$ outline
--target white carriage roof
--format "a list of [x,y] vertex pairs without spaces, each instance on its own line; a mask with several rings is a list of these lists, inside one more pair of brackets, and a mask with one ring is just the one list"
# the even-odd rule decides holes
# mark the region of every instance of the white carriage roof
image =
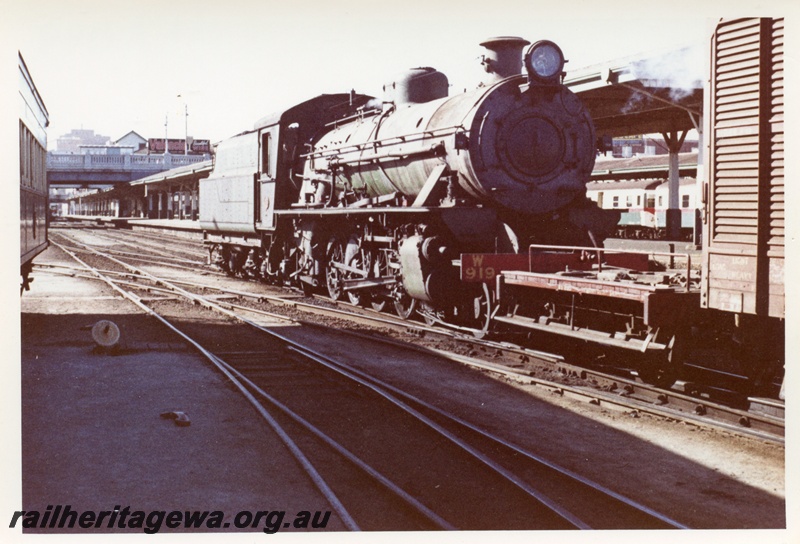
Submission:
[[[596,181],[605,180],[642,180],[665,179],[669,174],[669,155],[664,154],[660,155],[653,155],[637,156],[629,158],[610,158],[600,157],[596,160],[591,179]],[[679,165],[679,173],[681,177],[696,176],[698,165],[698,153],[694,152],[678,153]]]

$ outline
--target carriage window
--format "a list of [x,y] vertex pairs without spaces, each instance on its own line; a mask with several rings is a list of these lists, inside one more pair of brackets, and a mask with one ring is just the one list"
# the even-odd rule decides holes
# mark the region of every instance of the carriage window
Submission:
[[682,195],[682,202],[681,207],[686,208],[690,207],[690,195],[686,194],[687,195]]
[[637,195],[636,205],[639,206],[641,206],[641,202],[642,198],[641,195]]
[[613,196],[612,201],[612,207],[614,208],[618,208],[619,206],[619,196]]

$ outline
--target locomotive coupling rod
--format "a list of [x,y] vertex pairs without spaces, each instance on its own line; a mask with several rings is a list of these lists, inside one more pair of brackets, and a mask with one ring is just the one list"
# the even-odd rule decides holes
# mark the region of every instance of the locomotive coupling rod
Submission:
[[332,260],[329,264],[335,268],[345,271],[353,273],[363,277],[367,277],[368,272],[363,270],[340,263],[333,261]]
[[391,285],[397,282],[397,278],[394,276],[385,276],[380,278],[372,278],[360,280],[346,279],[342,281],[343,291],[350,291],[367,288]]

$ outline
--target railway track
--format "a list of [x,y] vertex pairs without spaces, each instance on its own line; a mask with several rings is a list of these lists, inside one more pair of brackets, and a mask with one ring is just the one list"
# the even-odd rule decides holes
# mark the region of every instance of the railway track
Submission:
[[[60,246],[94,275],[172,328],[208,358],[253,404],[296,457],[348,528],[385,529],[389,528],[450,529],[682,528],[682,524],[530,453],[416,397],[276,332],[275,317],[264,317],[261,324],[217,303],[97,250],[91,250],[96,258],[140,276],[189,302],[168,300],[145,305],[137,293],[144,286],[110,278],[125,275],[119,271],[104,274],[65,247]],[[208,337],[211,329],[220,329],[210,341]],[[348,460],[348,469],[342,468],[341,458]],[[187,307],[196,309],[187,320]]]
[[[428,326],[343,302],[333,302],[323,296],[311,301],[301,296],[248,291],[178,280],[171,280],[187,289],[218,293],[218,297],[240,297],[245,301],[238,305],[222,300],[218,302],[238,311],[266,312],[275,316],[288,314],[290,319],[309,325],[319,325],[311,315],[345,319],[372,327],[394,330],[402,335],[414,337],[414,342],[401,342],[405,349],[417,349],[528,384],[538,385],[557,394],[632,413],[646,413],[660,417],[680,420],[692,424],[720,428],[734,433],[780,443],[784,442],[784,419],[746,411],[716,402],[711,398],[689,394],[676,390],[667,390],[644,384],[633,376],[613,374],[567,363],[558,355],[525,348],[505,342],[477,339],[457,331]],[[392,342],[386,336],[366,333],[375,341]],[[443,350],[435,347],[441,340],[448,344]],[[285,308],[303,310],[303,315],[295,311],[287,312]],[[459,353],[452,353],[453,346],[460,346]],[[174,296],[167,293],[161,296]]]

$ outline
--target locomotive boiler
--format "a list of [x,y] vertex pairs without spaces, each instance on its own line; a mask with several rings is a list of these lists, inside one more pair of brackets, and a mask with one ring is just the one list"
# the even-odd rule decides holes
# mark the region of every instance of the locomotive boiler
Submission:
[[502,37],[485,41],[482,62],[487,77],[477,89],[448,97],[448,77],[432,68],[415,68],[386,84],[381,99],[355,93],[320,96],[257,123],[254,129],[219,144],[213,173],[201,183],[201,223],[221,265],[232,273],[246,273],[281,282],[297,282],[307,290],[325,287],[333,299],[346,295],[354,302],[369,302],[380,308],[392,301],[400,316],[408,317],[417,310],[430,320],[440,320],[480,329],[487,327],[492,296],[486,286],[458,285],[458,256],[465,252],[516,251],[530,243],[596,243],[616,222],[586,199],[586,187],[595,159],[595,135],[590,115],[576,96],[562,84],[564,57],[557,45],[549,41],[529,42],[520,38]]

